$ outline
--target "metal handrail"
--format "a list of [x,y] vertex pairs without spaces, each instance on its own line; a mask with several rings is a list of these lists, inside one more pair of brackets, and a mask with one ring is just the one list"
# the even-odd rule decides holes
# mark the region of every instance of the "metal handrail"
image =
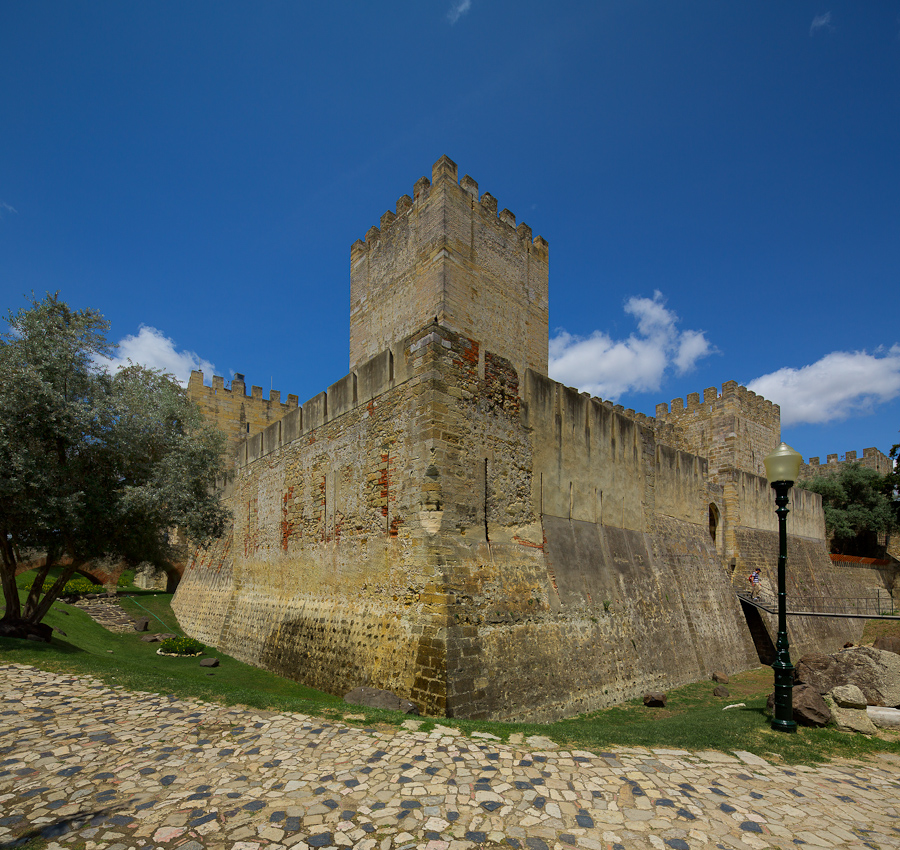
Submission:
[[[806,597],[787,595],[787,615],[800,616],[823,616],[879,619],[881,618],[900,619],[900,603],[895,598],[894,591],[889,592],[885,590],[874,595],[849,597],[811,596]],[[770,613],[777,612],[777,598],[772,593],[761,593],[754,599],[748,591],[737,591],[738,597]]]

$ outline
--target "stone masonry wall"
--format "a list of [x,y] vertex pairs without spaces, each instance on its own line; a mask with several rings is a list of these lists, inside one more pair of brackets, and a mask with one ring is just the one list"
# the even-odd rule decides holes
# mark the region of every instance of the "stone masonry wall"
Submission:
[[[785,573],[785,587],[789,611],[793,600],[816,598],[837,599],[858,597],[860,585],[854,576],[833,565],[824,548],[824,541],[789,536]],[[859,643],[866,620],[861,619],[788,616],[787,621],[791,655],[794,660],[809,652],[830,653],[838,650],[848,641]],[[738,566],[734,570],[733,578],[736,589],[746,590],[748,586],[747,576],[756,567],[761,568],[763,592],[771,599],[777,598],[778,531],[738,528],[737,533]],[[777,615],[760,612],[773,644],[777,636]]]
[[642,423],[604,403],[529,371],[526,375],[520,422],[531,450],[531,513],[540,520],[540,542],[530,529],[518,529],[511,542],[522,541],[544,556],[538,561],[513,556],[508,533],[501,546],[494,543],[497,532],[491,527],[492,564],[512,565],[520,587],[527,588],[524,610],[503,610],[503,593],[487,592],[484,581],[474,586],[459,616],[472,624],[469,651],[477,647],[490,715],[510,719],[548,720],[627,700],[654,686],[663,689],[706,676],[711,662],[735,672],[755,665],[756,657],[744,621],[709,532],[709,502],[720,494],[706,483],[706,460],[658,443],[651,423]]
[[510,361],[437,324],[410,337],[390,355],[367,365],[245,443],[234,485],[234,541],[197,558],[183,579],[173,606],[185,630],[246,660],[335,693],[362,683],[385,687],[416,700],[427,712],[473,717],[548,718],[594,708],[636,695],[651,684],[666,687],[707,675],[707,657],[734,671],[754,664],[752,645],[707,529],[709,490],[705,482],[705,460],[656,444],[653,429],[530,371],[523,388]]
[[[728,522],[727,490],[737,494],[743,525],[732,521],[738,575],[758,563],[772,565],[776,521],[766,480],[741,470],[724,470],[726,486],[708,481],[707,460],[658,441],[657,427],[528,370],[523,383],[508,359],[482,349],[478,342],[432,323],[243,443],[233,489],[234,537],[194,559],[173,603],[185,630],[246,660],[333,693],[366,683],[411,697],[430,714],[517,719],[550,719],[622,701],[652,687],[666,688],[707,676],[709,663],[735,672],[758,663],[743,616],[709,529],[710,505]],[[788,520],[796,581],[838,588],[822,549],[821,510],[816,495],[797,490]],[[837,645],[856,636],[856,624],[807,618],[792,625],[796,646]]]
[[895,559],[877,559],[831,554],[828,556],[832,562],[832,567],[835,572],[842,575],[856,586],[864,588],[879,589],[893,595],[900,605],[900,563]]
[[[422,341],[430,336],[427,329],[407,341],[402,381],[393,382],[390,357],[377,358],[350,381],[341,382],[246,443],[235,480],[232,501],[234,524],[231,542],[220,551],[195,560],[185,574],[172,605],[184,628],[239,658],[327,691],[341,693],[363,683],[413,697],[427,712],[443,713],[446,704],[443,674],[436,669],[423,671],[421,657],[432,636],[434,591],[441,578],[426,545],[430,418],[421,414],[429,409],[430,358],[433,345]],[[348,385],[362,383],[365,396],[368,378],[384,390],[354,407]],[[348,399],[346,410],[340,408],[340,398]]]

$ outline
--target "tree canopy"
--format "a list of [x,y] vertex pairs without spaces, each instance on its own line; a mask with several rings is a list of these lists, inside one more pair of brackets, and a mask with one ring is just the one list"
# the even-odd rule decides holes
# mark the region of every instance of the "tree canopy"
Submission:
[[870,556],[877,554],[878,546],[877,537],[898,527],[896,505],[893,498],[891,476],[881,476],[873,470],[858,463],[843,464],[838,474],[818,477],[797,482],[797,486],[818,493],[822,496],[826,528],[831,537],[832,552],[849,555]]
[[[193,543],[202,544],[222,534],[227,516],[213,485],[221,470],[224,436],[204,419],[172,376],[134,364],[110,375],[96,363],[113,348],[106,340],[108,322],[94,309],[73,310],[56,295],[49,295],[8,316],[9,331],[0,337],[0,573],[6,607],[2,620],[39,622],[74,572],[96,558],[113,557],[133,561],[162,561],[170,552],[169,532],[177,526]],[[20,562],[35,553],[46,555],[23,610],[14,579]],[[44,580],[53,565],[64,565],[59,578],[42,594]]]

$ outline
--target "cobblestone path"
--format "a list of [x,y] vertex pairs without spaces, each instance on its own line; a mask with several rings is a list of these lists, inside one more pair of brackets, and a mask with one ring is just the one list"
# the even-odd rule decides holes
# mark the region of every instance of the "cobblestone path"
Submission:
[[611,850],[713,848],[900,848],[900,758],[886,754],[869,762],[839,762],[816,768],[779,766],[749,754],[618,748],[609,753],[534,751],[524,746],[462,736],[447,727],[430,732],[359,729],[298,714],[265,712],[111,688],[91,679],[9,664],[0,668],[0,848],[11,848],[18,836],[42,836],[51,848],[198,850],[270,850],[334,847],[447,850],[500,845],[540,850],[569,847]]
[[89,599],[83,598],[73,604],[78,607],[86,613],[95,621],[110,631],[118,633],[134,632],[134,618],[127,613],[119,604],[117,599],[113,598]]

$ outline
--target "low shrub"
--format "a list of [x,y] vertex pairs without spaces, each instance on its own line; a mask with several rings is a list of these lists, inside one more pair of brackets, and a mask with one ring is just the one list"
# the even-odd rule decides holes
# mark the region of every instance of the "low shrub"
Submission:
[[[84,577],[74,578],[67,582],[61,594],[63,596],[68,595],[92,593],[101,593],[105,592],[105,588]],[[20,589],[28,591],[33,587],[34,580],[24,582],[20,585]],[[41,588],[41,593],[54,583],[48,579]]]
[[105,592],[104,586],[96,584],[87,578],[80,577],[71,580],[66,584],[64,589],[63,594],[74,594],[97,593]]
[[181,655],[195,655],[201,653],[205,650],[205,646],[195,639],[188,637],[176,637],[166,639],[161,641],[159,649],[165,653]]

